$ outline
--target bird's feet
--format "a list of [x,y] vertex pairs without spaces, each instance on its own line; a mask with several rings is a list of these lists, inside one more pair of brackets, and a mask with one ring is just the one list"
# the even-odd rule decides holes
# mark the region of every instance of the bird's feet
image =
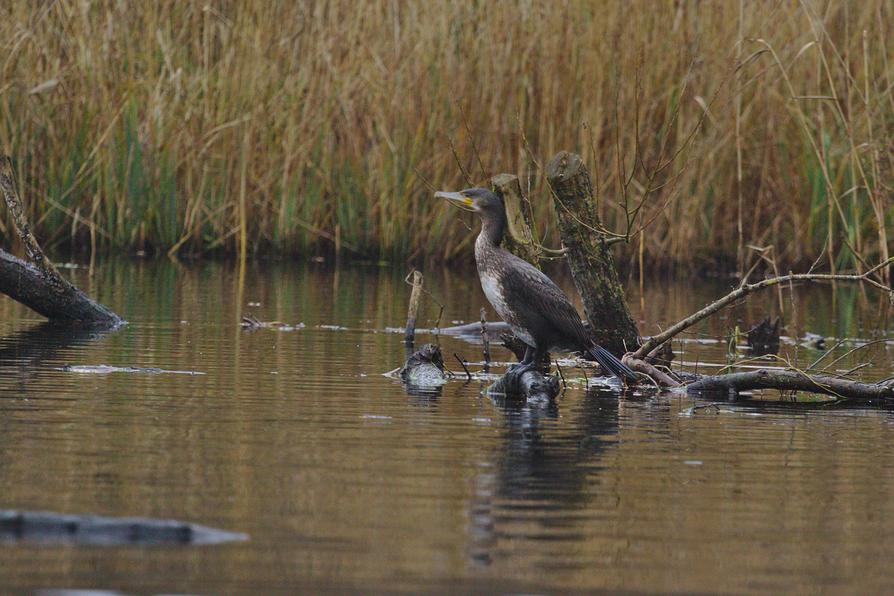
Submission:
[[520,393],[521,379],[525,373],[536,369],[536,366],[534,362],[527,363],[521,362],[510,366],[504,376],[503,381],[508,393]]

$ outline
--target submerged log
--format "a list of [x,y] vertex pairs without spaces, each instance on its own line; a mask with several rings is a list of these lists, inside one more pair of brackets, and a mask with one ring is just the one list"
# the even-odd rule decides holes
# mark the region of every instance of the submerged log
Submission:
[[0,543],[23,542],[42,544],[123,545],[214,544],[248,539],[247,535],[174,520],[164,520],[135,517],[109,517],[90,515],[77,515],[49,512],[0,510]]
[[504,375],[488,388],[488,394],[500,394],[509,397],[523,398],[527,400],[543,401],[556,399],[560,392],[560,384],[557,376],[545,376],[537,371],[528,371],[520,375],[508,373]]
[[613,353],[620,355],[638,346],[638,331],[626,303],[610,249],[597,212],[589,173],[580,156],[562,151],[551,160],[546,169],[547,179],[554,193],[555,208],[562,240],[575,285],[583,301],[586,316],[591,326],[595,341]]
[[0,249],[0,291],[54,322],[88,325],[92,327],[113,328],[123,324],[124,320],[108,308],[94,301],[63,277],[45,256],[33,235],[24,213],[23,207],[15,186],[12,167],[9,158],[3,156],[0,160],[0,191],[13,218],[18,233],[33,264],[28,263]]

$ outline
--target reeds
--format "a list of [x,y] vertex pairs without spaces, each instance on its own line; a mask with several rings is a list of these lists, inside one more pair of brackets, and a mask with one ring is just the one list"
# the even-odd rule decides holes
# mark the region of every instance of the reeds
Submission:
[[37,232],[46,244],[190,252],[215,250],[304,252],[332,248],[369,256],[453,258],[471,247],[462,219],[431,198],[432,189],[464,187],[501,171],[518,173],[529,191],[544,244],[554,243],[552,214],[540,165],[561,148],[582,153],[592,166],[605,222],[623,233],[628,218],[619,204],[642,205],[631,226],[652,222],[622,250],[655,262],[736,265],[751,245],[773,246],[779,265],[810,263],[821,252],[836,268],[857,267],[889,254],[894,149],[894,9],[886,0],[749,2],[737,3],[544,1],[502,2],[353,2],[187,2],[161,0],[154,2],[13,2],[0,10],[0,135],[3,150],[13,156]]

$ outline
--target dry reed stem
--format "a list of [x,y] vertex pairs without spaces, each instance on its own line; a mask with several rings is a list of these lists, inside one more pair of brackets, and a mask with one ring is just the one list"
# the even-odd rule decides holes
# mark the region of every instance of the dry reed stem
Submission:
[[[619,243],[624,258],[666,263],[692,262],[728,268],[741,259],[743,242],[774,246],[780,267],[806,265],[823,249],[833,269],[857,268],[888,258],[894,169],[893,6],[884,0],[754,3],[552,2],[250,2],[85,3],[64,0],[52,3],[9,2],[0,21],[0,148],[13,155],[19,179],[35,201],[28,203],[36,231],[46,242],[180,251],[273,249],[291,253],[331,248],[333,238],[361,253],[388,256],[422,254],[445,259],[471,249],[463,225],[426,197],[425,179],[442,188],[460,187],[462,173],[509,171],[524,179],[540,231],[556,229],[536,159],[564,150],[578,151],[593,168],[605,227],[637,243]],[[538,243],[556,245],[553,230]],[[734,71],[737,84],[723,85]]]

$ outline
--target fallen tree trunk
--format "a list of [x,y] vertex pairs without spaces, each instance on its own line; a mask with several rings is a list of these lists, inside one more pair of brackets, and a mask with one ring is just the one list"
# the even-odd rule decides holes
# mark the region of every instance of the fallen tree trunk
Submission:
[[0,249],[0,291],[10,297],[51,320],[56,322],[77,323],[98,327],[115,327],[124,323],[123,319],[106,307],[94,301],[80,290],[62,278],[53,276],[19,259]]
[[54,266],[45,256],[31,231],[15,186],[10,159],[4,156],[0,161],[0,190],[13,218],[18,233],[33,264],[28,263],[0,249],[0,291],[54,322],[87,325],[92,327],[113,328],[126,322],[110,309],[94,301],[60,275]]
[[715,393],[719,392],[737,394],[742,391],[758,389],[769,389],[803,391],[831,395],[840,397],[870,400],[894,400],[894,383],[878,384],[869,384],[843,378],[820,375],[811,375],[795,370],[776,370],[761,369],[752,371],[713,376],[705,376],[685,387],[688,394]]

